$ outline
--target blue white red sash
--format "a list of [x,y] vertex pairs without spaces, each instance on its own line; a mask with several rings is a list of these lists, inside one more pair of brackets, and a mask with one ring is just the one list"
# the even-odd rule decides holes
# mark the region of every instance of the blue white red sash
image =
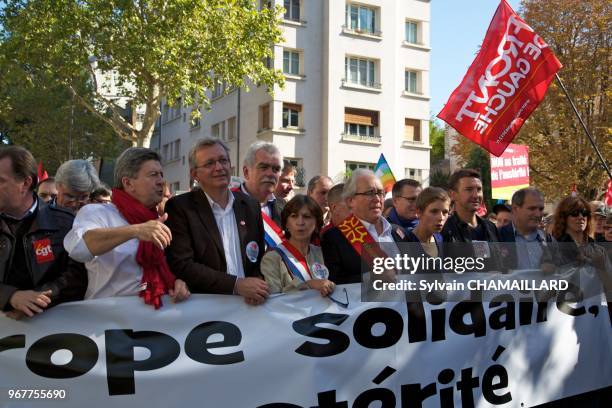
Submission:
[[268,247],[273,248],[282,243],[284,239],[284,235],[282,231],[278,225],[262,210],[261,212],[263,220],[264,231],[264,235],[265,241]]
[[304,256],[292,245],[288,241],[284,241],[278,244],[274,249],[280,254],[291,275],[303,282],[313,279],[309,266]]

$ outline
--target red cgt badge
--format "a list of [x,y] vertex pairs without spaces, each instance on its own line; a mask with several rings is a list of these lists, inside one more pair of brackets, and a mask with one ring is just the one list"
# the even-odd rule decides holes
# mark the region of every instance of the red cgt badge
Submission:
[[51,243],[49,237],[44,239],[37,240],[33,242],[33,247],[35,254],[36,258],[36,262],[39,264],[53,261],[55,258],[52,250]]

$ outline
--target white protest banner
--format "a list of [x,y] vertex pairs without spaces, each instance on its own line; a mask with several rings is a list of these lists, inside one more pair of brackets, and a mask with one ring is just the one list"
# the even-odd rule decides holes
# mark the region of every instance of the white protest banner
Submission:
[[113,298],[63,304],[29,320],[14,321],[0,315],[0,407],[42,406],[47,407],[213,407],[217,408],[376,407],[531,406],[612,385],[612,331],[606,303],[592,299],[583,303],[550,302],[547,306],[526,302],[475,303],[412,304],[409,309],[405,303],[361,303],[359,284],[336,288],[336,295],[342,297],[346,287],[350,306],[343,308],[310,290],[272,298],[260,307],[247,306],[238,296],[194,295],[186,302],[174,305],[167,301],[158,312],[144,305],[139,298]]

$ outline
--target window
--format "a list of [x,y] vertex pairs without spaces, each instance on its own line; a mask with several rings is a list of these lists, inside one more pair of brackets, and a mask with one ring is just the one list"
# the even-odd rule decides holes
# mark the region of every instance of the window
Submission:
[[181,143],[180,139],[174,142],[172,158],[174,160],[179,159],[180,153],[180,143]]
[[421,142],[420,120],[406,118],[405,121],[404,140],[411,142]]
[[306,187],[306,177],[305,170],[303,166],[303,160],[300,158],[292,158],[284,157],[284,159],[288,161],[295,169],[295,185],[298,187]]
[[375,33],[376,26],[375,21],[376,17],[376,13],[374,8],[367,7],[362,5],[348,4],[346,11],[347,19],[346,26],[352,30],[360,32]]
[[218,139],[220,135],[220,123],[218,123],[211,126],[211,137]]
[[344,135],[349,139],[380,141],[380,136],[377,135],[378,121],[379,112],[352,108],[345,108],[345,126]]
[[373,60],[363,59],[355,57],[345,57],[345,77],[349,83],[370,87],[376,87],[376,81],[375,83],[376,76],[375,61]]
[[418,72],[416,71],[410,70],[406,70],[405,73],[405,92],[416,93],[414,94],[419,93],[418,84]]
[[226,87],[226,84],[223,82],[216,82],[212,94],[212,98],[214,99],[219,97],[223,95],[225,91]]
[[406,178],[410,178],[420,182],[424,181],[423,180],[423,170],[419,169],[405,168],[405,176]]
[[200,117],[195,117],[197,118],[192,118],[190,121],[190,128],[193,129],[200,127],[201,123],[201,121]]
[[285,10],[284,19],[289,20],[296,21],[300,21],[300,0],[284,0],[284,6]]
[[347,161],[345,162],[346,166],[346,173],[348,173],[349,174],[358,169],[367,169],[374,170],[375,164],[373,163],[355,162]]
[[175,195],[180,189],[180,184],[179,182],[175,182],[170,184],[170,190],[171,194]]
[[285,50],[283,53],[283,72],[287,74],[296,75],[300,75],[300,66],[299,62],[300,58],[300,55],[298,51]]
[[236,117],[232,117],[228,119],[227,124],[227,141],[231,141],[235,140],[236,136]]
[[163,152],[162,157],[163,161],[165,162],[169,161],[170,155],[170,144],[164,144],[162,150]]
[[259,106],[259,130],[263,130],[270,129],[270,107],[269,103],[264,105]]
[[283,103],[282,124],[283,128],[299,128],[299,117],[301,110],[301,105],[288,103]]
[[418,44],[418,23],[413,21],[406,21],[405,26],[405,41],[408,43],[414,44]]

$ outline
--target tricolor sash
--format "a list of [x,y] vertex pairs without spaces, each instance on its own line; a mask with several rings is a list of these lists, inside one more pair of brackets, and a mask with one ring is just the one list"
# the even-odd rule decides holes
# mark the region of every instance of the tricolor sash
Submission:
[[313,279],[309,266],[304,256],[291,244],[285,240],[274,248],[280,255],[292,276],[303,282]]
[[[272,218],[265,213],[262,208],[261,212],[263,220],[264,232],[264,237],[266,244],[269,248],[275,248],[279,244],[284,241],[284,235],[281,229],[272,219]],[[229,190],[236,192],[237,191],[241,191],[241,187],[236,187]]]
[[387,257],[388,255],[382,250],[378,244],[369,233],[366,228],[356,216],[351,215],[338,225],[338,229],[356,251],[365,261],[371,268],[373,266],[374,258],[381,257]]
[[266,243],[269,248],[275,248],[284,241],[284,234],[280,228],[262,209],[261,214],[262,214],[264,230],[264,236]]

